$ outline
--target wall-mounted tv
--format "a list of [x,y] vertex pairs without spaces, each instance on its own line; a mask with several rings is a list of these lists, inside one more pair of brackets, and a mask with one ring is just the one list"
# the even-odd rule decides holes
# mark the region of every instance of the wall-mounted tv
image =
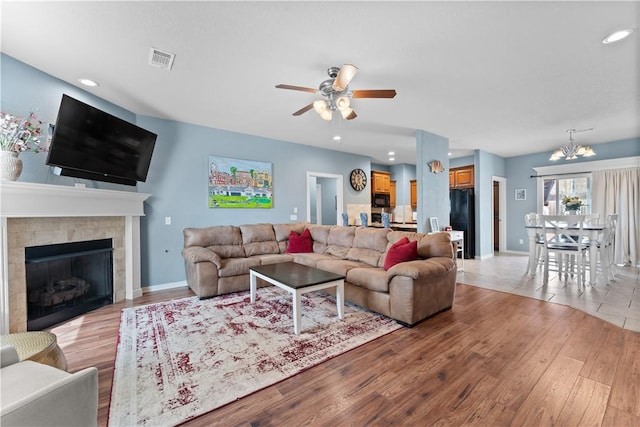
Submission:
[[47,158],[47,164],[56,167],[57,174],[69,176],[136,186],[137,181],[145,182],[157,136],[153,133],[73,98],[65,94],[62,98]]

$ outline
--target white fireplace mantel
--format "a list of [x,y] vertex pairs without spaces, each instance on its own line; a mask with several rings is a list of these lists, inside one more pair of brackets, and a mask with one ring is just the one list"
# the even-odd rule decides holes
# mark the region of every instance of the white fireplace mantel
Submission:
[[13,217],[72,217],[95,216],[144,216],[143,203],[150,195],[143,193],[85,188],[23,182],[0,182],[0,216],[4,218]]
[[140,217],[144,215],[144,202],[151,194],[132,192],[74,187],[23,182],[0,182],[0,281],[0,302],[1,318],[0,333],[6,334],[9,321],[9,295],[8,228],[8,218],[94,217],[125,217],[125,299],[133,299],[142,295],[140,272]]

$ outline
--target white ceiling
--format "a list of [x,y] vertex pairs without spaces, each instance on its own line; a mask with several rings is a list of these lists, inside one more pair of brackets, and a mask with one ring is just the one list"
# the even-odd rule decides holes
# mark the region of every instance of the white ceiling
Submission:
[[[80,76],[97,80],[101,85],[87,91],[136,113],[369,156],[376,163],[389,164],[387,151],[396,151],[396,163],[415,163],[415,130],[424,130],[448,137],[454,157],[479,149],[505,157],[550,151],[568,142],[567,129],[596,128],[575,136],[577,143],[590,144],[640,137],[639,46],[639,1],[616,2],[356,2],[14,2],[2,1],[2,52],[76,86]],[[274,88],[281,83],[315,88],[327,77],[327,67],[353,63],[360,68],[349,89],[397,89],[395,99],[353,99],[352,105],[359,115],[355,120],[325,122],[312,110],[296,118],[290,114],[319,98],[314,94]],[[177,54],[172,71],[166,71],[147,65],[150,46]],[[612,30],[634,26],[635,34],[619,43],[604,45],[600,40]],[[340,146],[331,141],[337,127],[343,138]]]

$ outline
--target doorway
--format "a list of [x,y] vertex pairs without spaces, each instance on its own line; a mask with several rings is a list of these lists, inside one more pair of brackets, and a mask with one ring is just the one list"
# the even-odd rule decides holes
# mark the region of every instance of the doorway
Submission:
[[506,250],[506,178],[493,176],[492,179],[493,186],[492,191],[493,206],[492,204],[492,234],[493,250],[497,252],[505,252]]
[[341,217],[344,210],[343,191],[343,175],[320,172],[313,172],[309,171],[306,173],[307,191],[307,222],[314,224],[333,225],[341,224]]

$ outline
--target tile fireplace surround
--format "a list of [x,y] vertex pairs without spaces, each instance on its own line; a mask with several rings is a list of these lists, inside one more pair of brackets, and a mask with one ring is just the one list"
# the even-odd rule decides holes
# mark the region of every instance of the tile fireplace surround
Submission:
[[114,302],[138,297],[142,295],[140,279],[140,217],[144,215],[143,202],[151,195],[142,193],[72,187],[21,182],[0,182],[0,189],[0,334],[26,331],[27,323],[26,280],[25,276],[24,247],[109,238],[113,239]]

